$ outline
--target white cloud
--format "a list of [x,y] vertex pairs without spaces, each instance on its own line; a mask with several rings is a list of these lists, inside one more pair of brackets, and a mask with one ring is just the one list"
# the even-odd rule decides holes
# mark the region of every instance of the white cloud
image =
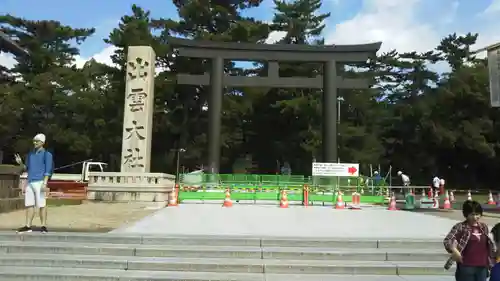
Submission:
[[[113,46],[108,46],[98,53],[90,57],[84,58],[79,56],[75,58],[75,64],[80,68],[88,61],[92,59],[93,59],[98,62],[109,66],[117,66],[112,62],[111,57],[117,49],[117,47]],[[168,70],[168,68],[158,67],[155,70],[155,75],[157,75],[162,72],[166,70]]]
[[[82,68],[85,63],[91,59],[95,59],[97,62],[112,66],[113,64],[111,60],[111,56],[117,48],[113,46],[109,46],[104,49],[98,53],[90,57],[84,58],[86,57],[76,56],[75,59],[75,63],[77,67]],[[8,68],[12,68],[16,62],[13,55],[6,53],[0,52],[0,65],[4,66]]]
[[325,39],[328,44],[352,44],[369,43],[379,41],[383,42],[381,51],[388,51],[394,49],[401,51],[425,51],[434,48],[441,38],[429,23],[417,23],[414,12],[419,3],[419,0],[365,0],[361,11],[353,18],[344,22],[337,24],[333,33],[327,35]]
[[[415,51],[426,51],[434,49],[439,43],[442,38],[449,33],[439,33],[438,25],[445,25],[458,34],[473,33],[479,33],[479,37],[472,49],[479,49],[495,43],[500,42],[500,33],[498,29],[500,22],[500,16],[491,17],[487,20],[480,20],[471,25],[467,25],[467,30],[460,30],[452,26],[458,19],[456,13],[459,6],[457,1],[451,2],[449,7],[442,16],[434,25],[427,20],[418,21],[417,14],[421,0],[364,0],[363,7],[358,14],[351,19],[336,25],[334,31],[325,36],[326,44],[358,44],[382,41],[381,52],[395,49],[400,52]],[[490,6],[478,15],[487,15],[500,14],[500,0],[493,0]],[[434,70],[440,72],[445,72],[449,70],[449,66],[445,63],[439,63],[429,67]],[[477,57],[485,56],[484,52]]]
[[[467,30],[459,30],[452,26],[460,19],[456,17],[456,12],[459,5],[458,1],[450,1],[449,6],[434,23],[417,17],[417,13],[423,0],[363,0],[363,7],[354,17],[335,26],[330,33],[325,34],[326,44],[353,44],[368,43],[382,41],[381,51],[388,51],[394,49],[401,52],[412,51],[426,51],[435,48],[447,33],[456,32],[460,34],[468,32],[479,33],[478,43],[473,47],[478,49],[500,41],[500,33],[498,29],[500,22],[500,14],[500,0],[495,0],[482,12],[476,15],[480,18],[475,24],[466,26]],[[75,64],[81,68],[85,63],[92,58],[101,63],[113,66],[110,57],[117,48],[113,46],[108,46],[101,51],[89,57],[75,57]],[[280,40],[287,34],[282,31],[275,31],[270,33],[265,42],[271,44]],[[12,67],[15,61],[10,54],[0,53],[0,64]],[[444,34],[438,30],[437,25],[445,25],[450,31]],[[341,0],[331,0],[337,5]],[[485,14],[489,17],[480,17]],[[157,72],[162,71],[157,68]]]
[[111,61],[111,57],[114,53],[117,48],[114,46],[108,46],[98,53],[90,57],[85,58],[78,55],[75,59],[75,63],[77,67],[81,68],[88,61],[92,59],[96,60],[97,62],[111,66],[113,66],[113,62]]
[[[473,47],[477,49],[483,48],[496,43],[500,42],[500,33],[498,30],[498,26],[500,26],[500,0],[493,0],[491,4],[480,14],[486,16],[490,19],[486,19],[485,23],[483,27],[473,31],[479,33],[479,37],[477,42]],[[487,53],[483,52],[478,55],[480,57],[485,57]]]
[[11,54],[7,53],[0,52],[0,65],[8,68],[12,68],[16,62],[14,58]]
[[[115,66],[111,59],[111,57],[114,53],[117,47],[113,46],[108,46],[101,51],[89,57],[76,56],[74,61],[75,65],[79,68],[83,67],[85,63],[92,59],[100,63],[110,66]],[[7,53],[0,53],[0,65],[4,66],[8,68],[12,68],[16,62],[14,58],[11,54]],[[156,75],[166,70],[166,68],[157,67],[155,71]]]
[[272,31],[268,36],[268,37],[265,41],[266,44],[273,44],[279,41],[285,37],[286,36],[286,32],[284,31]]
[[[333,32],[325,36],[327,44],[356,44],[382,41],[381,51],[386,51],[394,49],[401,52],[412,51],[426,51],[435,48],[446,34],[439,33],[437,26],[433,25],[427,20],[418,21],[417,13],[421,0],[364,0],[363,7],[359,13],[350,20],[337,24]],[[500,41],[500,33],[498,29],[500,22],[500,15],[486,21],[480,20],[473,25],[468,25],[466,30],[451,29],[458,34],[465,34],[466,32],[479,33],[477,44],[473,47],[478,49]],[[451,25],[458,20],[455,16],[460,2],[454,1],[450,5],[445,14],[438,20],[438,24],[447,24]],[[500,0],[494,0],[481,14],[500,14]]]
[[500,0],[493,0],[489,7],[484,10],[483,15],[487,16],[494,15],[500,13]]

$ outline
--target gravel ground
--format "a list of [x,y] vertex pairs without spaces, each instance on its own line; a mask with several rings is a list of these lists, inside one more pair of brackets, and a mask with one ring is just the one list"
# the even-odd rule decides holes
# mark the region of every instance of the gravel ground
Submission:
[[[52,231],[75,231],[98,232],[106,232],[127,224],[138,221],[156,210],[150,208],[152,203],[137,202],[123,203],[103,203],[85,202],[79,205],[48,206],[48,228]],[[24,224],[25,218],[24,210],[20,210],[7,213],[0,214],[0,229],[5,230],[11,230],[16,229]],[[34,219],[34,225],[40,224],[38,216]]]
[[[458,221],[462,221],[464,219],[461,210],[452,210],[448,211],[436,210],[416,210],[412,212],[414,212],[423,213],[429,215],[447,218]],[[500,222],[500,214],[495,213],[485,212],[483,217],[480,219],[484,222],[491,226],[496,224]]]
[[[464,194],[456,194],[455,198],[456,202],[452,204],[453,210],[442,210],[424,209],[420,209],[412,211],[413,212],[423,213],[429,215],[447,218],[452,219],[457,221],[461,221],[464,219],[461,210],[463,201],[465,201],[468,195]],[[494,206],[483,204],[484,211],[484,215],[481,220],[491,226],[500,223],[500,208],[496,208],[496,206]],[[488,194],[473,194],[473,200],[476,200],[482,203],[486,202],[488,198]],[[403,208],[404,204],[398,202],[398,207]],[[421,198],[417,194],[416,201],[417,201]],[[400,197],[402,198],[397,199],[404,199],[404,197]]]

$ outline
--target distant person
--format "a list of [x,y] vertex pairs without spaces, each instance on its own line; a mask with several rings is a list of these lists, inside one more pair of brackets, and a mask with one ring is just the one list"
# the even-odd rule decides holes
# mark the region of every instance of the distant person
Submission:
[[34,149],[29,152],[24,163],[19,154],[15,154],[15,161],[27,171],[27,186],[23,187],[25,199],[26,214],[25,221],[25,226],[18,229],[18,233],[32,232],[32,225],[35,214],[35,207],[39,209],[39,213],[42,233],[47,233],[46,221],[47,217],[46,202],[47,184],[53,170],[53,157],[51,153],[45,150],[44,146],[46,139],[45,135],[41,134],[37,134],[33,139]]
[[374,194],[374,191],[375,187],[379,187],[382,186],[382,181],[383,181],[381,176],[380,175],[378,171],[374,171],[373,173],[372,180],[371,193]]
[[287,162],[285,162],[283,166],[281,168],[281,174],[284,175],[291,175],[292,171],[290,164]]
[[403,188],[402,189],[402,190],[405,194],[407,190],[410,185],[410,180],[409,176],[405,174],[401,171],[398,171],[397,175],[402,178],[401,179]]
[[379,173],[378,171],[374,171],[373,181],[373,185],[376,186],[377,186],[381,185],[382,179],[382,178]]
[[432,179],[432,184],[433,194],[436,194],[437,191],[439,191],[440,183],[440,178],[436,176]]
[[454,262],[458,263],[455,275],[456,281],[487,281],[489,270],[494,263],[494,258],[496,254],[496,247],[494,242],[490,239],[487,225],[480,221],[483,211],[481,204],[475,201],[468,200],[463,203],[462,212],[465,220],[454,225],[443,241],[445,248],[451,255],[444,266],[446,270],[450,269]]

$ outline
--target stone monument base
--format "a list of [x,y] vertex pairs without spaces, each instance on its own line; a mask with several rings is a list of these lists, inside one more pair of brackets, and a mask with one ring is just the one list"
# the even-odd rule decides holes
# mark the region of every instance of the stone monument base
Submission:
[[24,209],[24,198],[2,198],[4,199],[0,199],[0,213],[8,212],[17,210]]
[[19,184],[19,175],[21,171],[20,167],[16,166],[6,165],[0,165],[0,213],[13,211],[25,208],[24,207],[24,196],[22,196],[22,190]]
[[147,173],[115,172],[97,172],[89,174],[89,184],[87,190],[87,200],[114,202],[128,202],[132,201],[151,202],[165,202],[165,205],[174,194],[175,186],[175,176],[161,173]]

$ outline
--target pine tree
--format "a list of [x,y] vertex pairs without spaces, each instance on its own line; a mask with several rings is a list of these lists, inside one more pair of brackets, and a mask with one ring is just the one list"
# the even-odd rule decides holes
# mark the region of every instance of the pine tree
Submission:
[[325,13],[317,14],[322,5],[322,0],[297,0],[288,2],[283,0],[274,0],[275,8],[275,14],[271,26],[271,31],[284,31],[287,33],[279,43],[290,44],[315,44],[322,43],[321,33],[325,27],[324,21],[330,16],[330,13]]
[[65,162],[65,155],[82,156],[89,146],[89,140],[84,136],[79,135],[74,128],[70,128],[68,124],[74,116],[70,114],[74,110],[71,95],[80,89],[74,82],[79,75],[79,71],[73,66],[75,56],[79,54],[79,50],[75,42],[79,44],[94,33],[94,28],[72,28],[57,21],[47,20],[29,20],[9,15],[1,15],[0,22],[3,32],[9,36],[17,39],[17,43],[30,53],[29,57],[16,57],[17,64],[7,72],[16,76],[15,80],[3,85],[2,95],[8,95],[4,100],[0,114],[8,114],[8,118],[0,117],[3,120],[10,120],[6,122],[1,122],[0,133],[0,147],[7,147],[11,149],[7,153],[26,151],[31,145],[31,139],[36,133],[43,132],[48,135],[51,147],[58,147],[61,163]]
[[[294,172],[299,173],[309,173],[311,160],[313,156],[319,155],[320,140],[321,96],[321,90],[303,89],[272,89],[268,91],[262,92],[254,97],[253,110],[260,113],[253,116],[251,123],[253,134],[246,145],[249,151],[253,148],[258,148],[259,152],[255,152],[255,158],[258,163],[260,172],[271,173],[277,172],[277,163],[289,162]],[[320,13],[321,1],[317,0],[299,0],[287,2],[275,0],[275,14],[270,25],[273,32],[285,32],[285,37],[276,44],[323,44],[321,33],[325,26],[323,21],[331,15],[327,13]],[[299,76],[304,77],[314,77],[321,73],[321,65],[304,63],[280,62],[280,76],[285,77]],[[262,76],[267,75],[267,66],[259,71]]]
[[[248,42],[253,43],[260,42],[266,39],[269,33],[268,24],[241,15],[241,11],[259,6],[262,1],[258,0],[218,1],[200,0],[174,1],[173,1],[178,10],[179,20],[167,19],[159,19],[153,20],[153,26],[161,31],[159,40],[168,44],[168,36],[175,36],[198,40],[206,40],[230,42]],[[207,118],[207,113],[206,109],[209,91],[209,87],[178,85],[171,92],[168,101],[168,118],[170,127],[168,132],[164,136],[172,141],[171,148],[186,148],[182,162],[189,167],[194,167],[204,163],[206,154]],[[248,153],[239,149],[244,141],[241,126],[249,107],[243,96],[232,95],[233,89],[227,89],[223,102],[222,131],[222,146],[221,169],[230,172],[233,162]],[[201,59],[192,59],[171,56],[158,59],[168,61],[169,72],[167,76],[175,82],[175,73],[202,73],[210,69],[209,61]],[[241,69],[236,68],[234,62],[226,61],[225,66],[227,73],[244,73]],[[168,151],[166,158],[173,159],[172,153]]]

